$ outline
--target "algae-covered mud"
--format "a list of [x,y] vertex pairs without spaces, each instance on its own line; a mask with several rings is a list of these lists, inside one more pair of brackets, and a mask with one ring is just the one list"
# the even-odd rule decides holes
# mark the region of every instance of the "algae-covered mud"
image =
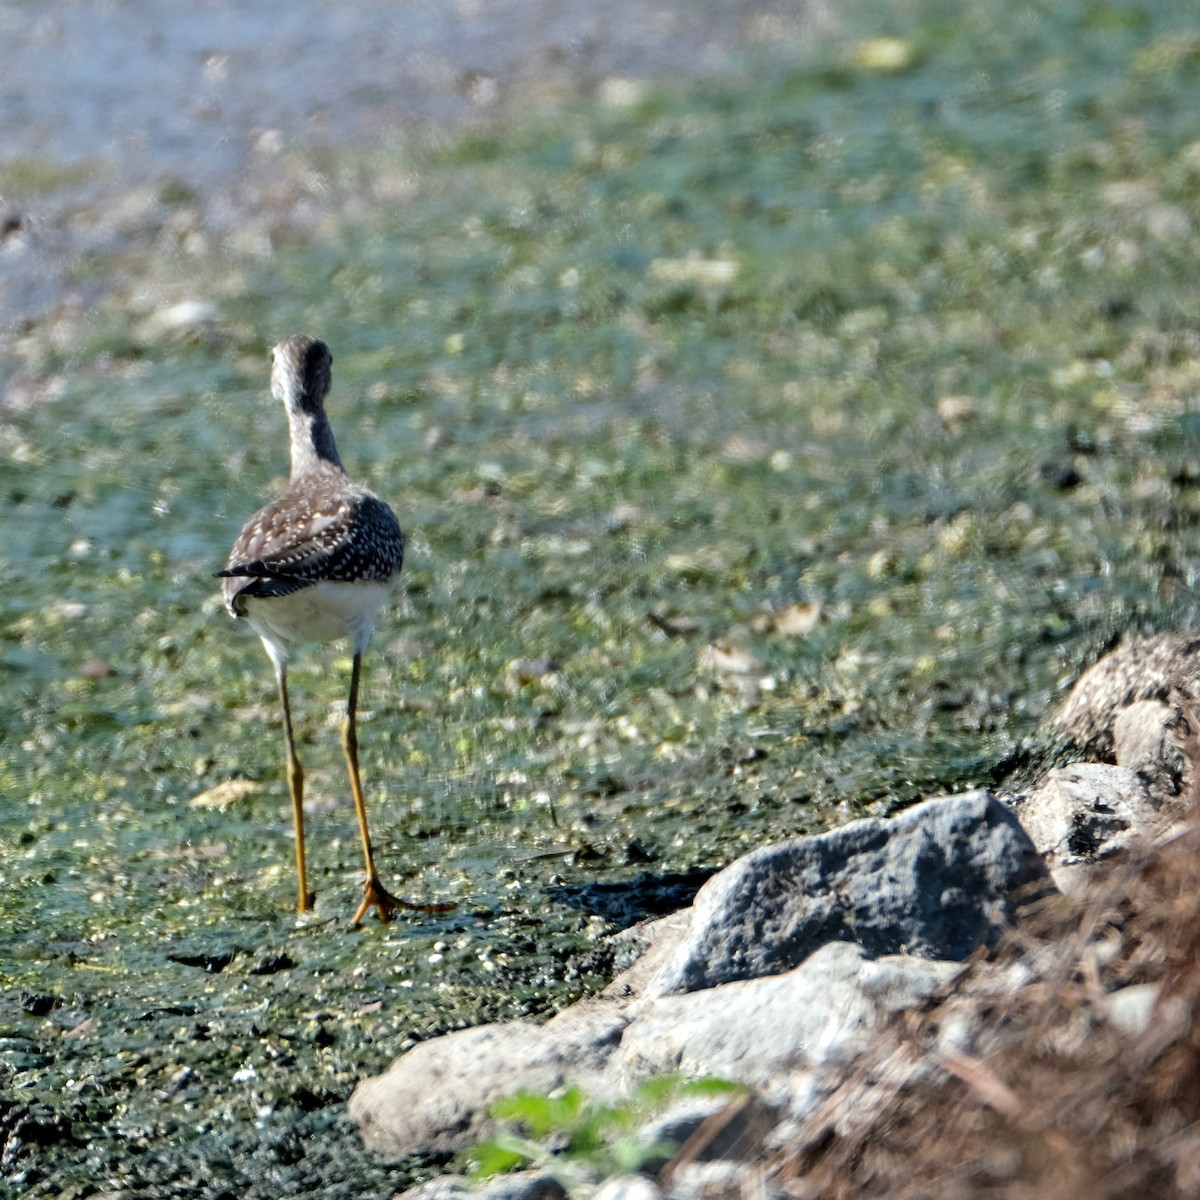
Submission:
[[[388,1196],[423,1165],[367,1160],[343,1114],[350,1087],[414,1041],[473,1022],[555,1011],[604,978],[606,921],[573,890],[719,866],[752,846],[996,778],[1028,751],[1060,685],[1124,630],[1191,624],[1200,488],[1197,328],[1200,40],[1172,5],[921,5],[857,14],[795,66],[669,91],[628,87],[567,113],[407,147],[280,157],[280,176],[309,180],[329,215],[302,233],[188,240],[116,264],[130,282],[85,312],[63,310],[14,335],[0,433],[3,726],[0,796],[0,1179],[21,1196]],[[389,887],[454,910],[350,930],[361,862],[336,734],[349,666],[338,650],[312,650],[295,662],[291,688],[309,786],[308,840],[316,914],[297,919],[274,683],[259,644],[223,615],[213,579],[242,520],[276,489],[287,467],[283,416],[266,391],[269,344],[298,330],[324,337],[335,353],[330,413],[347,466],[394,505],[411,539],[402,588],[367,657],[359,740],[377,855]]]

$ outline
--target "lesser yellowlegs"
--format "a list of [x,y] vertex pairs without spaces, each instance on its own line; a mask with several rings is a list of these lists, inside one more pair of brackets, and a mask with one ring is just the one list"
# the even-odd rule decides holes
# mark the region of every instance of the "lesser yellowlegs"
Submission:
[[232,617],[246,620],[260,637],[273,664],[282,707],[288,781],[293,813],[300,912],[312,903],[306,876],[303,799],[304,775],[295,747],[287,684],[288,657],[294,644],[349,638],[353,653],[347,709],[341,735],[366,867],[365,893],[353,921],[357,925],[372,906],[386,922],[395,908],[408,905],[386,891],[375,867],[359,770],[356,715],[362,660],[377,618],[402,565],[405,540],[392,509],[374,493],[352,481],[343,468],[324,406],[331,382],[332,355],[324,342],[299,334],[279,343],[272,352],[271,392],[285,407],[290,427],[291,483],[281,498],[259,510],[241,529],[221,576],[225,603]]

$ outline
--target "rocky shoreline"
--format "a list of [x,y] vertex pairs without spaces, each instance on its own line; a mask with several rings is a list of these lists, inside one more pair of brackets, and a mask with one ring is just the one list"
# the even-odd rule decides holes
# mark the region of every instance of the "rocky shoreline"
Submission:
[[[927,800],[892,819],[857,821],[821,835],[764,847],[735,862],[704,884],[691,907],[617,935],[641,950],[641,957],[606,988],[541,1025],[517,1021],[457,1031],[418,1045],[354,1091],[349,1110],[368,1148],[393,1155],[460,1153],[490,1132],[493,1101],[521,1091],[548,1093],[572,1084],[603,1101],[618,1101],[645,1080],[673,1072],[732,1080],[743,1088],[733,1099],[686,1101],[666,1117],[676,1151],[637,1176],[590,1181],[606,1196],[808,1195],[778,1174],[788,1149],[808,1143],[830,1103],[850,1089],[857,1098],[848,1125],[862,1124],[887,1096],[936,1077],[964,1079],[975,1104],[1004,1104],[1004,1089],[981,1064],[1005,1045],[1003,1013],[1008,1002],[1077,960],[1089,887],[1122,853],[1177,837],[1192,792],[1197,730],[1191,706],[1200,684],[1199,642],[1181,635],[1163,635],[1118,649],[1082,677],[1046,733],[1099,759],[1053,768],[1021,792],[976,791]],[[1133,1040],[1151,1027],[1160,991],[1158,982],[1123,983],[1119,976],[1097,989],[1092,1017]],[[882,1083],[864,1068],[904,1021],[936,1008],[944,1014],[922,1046]],[[563,1179],[551,1168],[495,1178],[474,1191],[490,1200],[564,1194]],[[425,1200],[473,1191],[461,1177],[445,1175],[405,1194]],[[1020,939],[1048,910],[1057,913],[1054,937]],[[647,1143],[662,1139],[663,1117],[641,1132]],[[1108,930],[1095,926],[1088,935],[1097,945]]]

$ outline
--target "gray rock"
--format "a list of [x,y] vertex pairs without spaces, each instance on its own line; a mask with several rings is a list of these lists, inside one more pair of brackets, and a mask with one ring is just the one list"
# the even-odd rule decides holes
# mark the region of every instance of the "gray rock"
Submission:
[[653,978],[642,985],[648,997],[693,991],[790,970],[820,947],[834,941],[854,942],[873,957],[904,953],[942,959],[963,959],[981,944],[990,944],[1008,927],[1024,894],[1049,884],[1043,862],[1013,815],[991,793],[982,790],[927,801],[892,819],[861,820],[822,835],[765,847],[740,859],[706,883],[694,900],[689,930]]
[[599,1099],[619,1097],[647,1078],[675,1071],[738,1081],[760,1092],[767,1102],[795,1112],[807,1111],[824,1092],[829,1078],[861,1052],[892,1014],[933,994],[959,971],[959,964],[898,956],[870,959],[861,947],[836,942],[819,950],[792,972],[629,1005],[591,1000],[564,1011],[544,1026],[515,1022],[453,1033],[418,1045],[380,1076],[361,1082],[350,1099],[350,1113],[369,1149],[392,1154],[460,1150],[487,1132],[487,1109],[495,1099],[525,1089],[547,1092],[570,1081]]
[[1159,811],[1143,780],[1128,768],[1097,763],[1079,763],[1050,771],[1031,792],[1017,798],[1017,814],[1033,843],[1044,857],[1057,885],[1065,891],[1072,892],[1084,877],[1078,869],[1128,847],[1136,837],[1149,835],[1156,827]]

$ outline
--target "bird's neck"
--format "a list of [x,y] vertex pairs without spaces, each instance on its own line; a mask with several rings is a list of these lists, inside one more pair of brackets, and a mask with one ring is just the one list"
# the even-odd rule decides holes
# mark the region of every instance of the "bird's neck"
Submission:
[[323,411],[315,414],[301,411],[294,411],[289,414],[291,430],[291,477],[293,481],[327,463],[342,470],[342,464],[336,448],[332,429]]

